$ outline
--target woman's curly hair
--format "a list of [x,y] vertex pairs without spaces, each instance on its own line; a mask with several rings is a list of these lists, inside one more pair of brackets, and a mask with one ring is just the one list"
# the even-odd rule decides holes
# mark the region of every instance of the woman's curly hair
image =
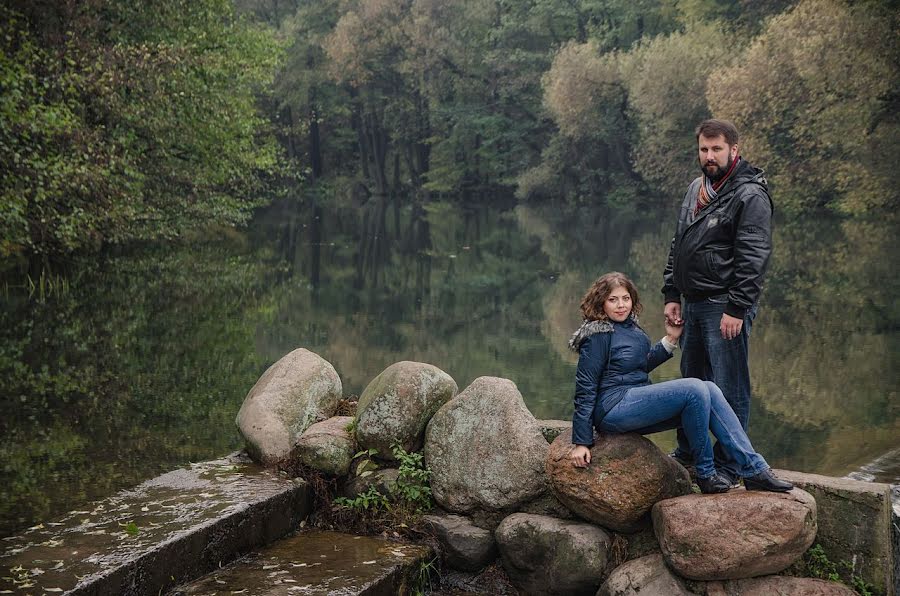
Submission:
[[607,320],[608,318],[603,308],[605,301],[615,288],[624,287],[630,295],[632,300],[632,314],[636,316],[640,315],[642,307],[636,286],[627,276],[619,272],[611,272],[605,274],[592,283],[582,301],[580,307],[584,320]]

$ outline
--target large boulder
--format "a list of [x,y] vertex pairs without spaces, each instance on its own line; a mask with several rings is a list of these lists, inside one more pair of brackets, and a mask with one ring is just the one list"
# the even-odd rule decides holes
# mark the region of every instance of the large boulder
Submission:
[[440,545],[448,566],[455,569],[467,571],[476,571],[483,568],[496,558],[497,552],[496,545],[492,532],[478,527],[471,523],[465,516],[451,515],[427,515],[422,519],[435,534]]
[[810,494],[795,488],[789,493],[779,493],[738,490],[716,495],[691,495],[658,502],[652,509],[654,530],[666,561],[678,574],[691,579],[708,580],[748,578],[780,572],[799,559],[814,541],[816,533],[816,503]]
[[342,395],[342,386],[339,376],[332,365],[313,352],[300,348],[287,354],[270,367],[260,378],[247,395],[236,418],[237,427],[245,440],[248,452],[254,460],[270,466],[288,457],[296,441],[305,430],[315,422],[329,418],[334,414]]
[[377,448],[379,459],[394,461],[391,445],[398,443],[408,452],[418,451],[422,446],[426,425],[437,410],[456,395],[458,388],[456,382],[446,373],[433,365],[416,362],[402,361],[391,365],[371,381],[358,400],[356,438],[363,449]]
[[596,596],[692,596],[693,593],[689,590],[682,579],[672,573],[666,565],[661,554],[653,554],[627,561],[614,569],[600,588]]
[[585,468],[577,468],[571,462],[569,455],[572,448],[570,429],[559,435],[552,443],[546,461],[546,471],[552,491],[562,503],[583,519],[620,532],[632,532],[640,529],[642,519],[658,501],[691,493],[690,478],[685,470],[647,439],[637,434],[605,434],[596,439],[591,451],[591,463]]
[[786,576],[768,576],[756,578],[735,580],[723,582],[709,582],[706,586],[706,596],[856,596],[857,592],[845,585],[840,583],[818,579]]
[[433,417],[427,428],[424,450],[425,460],[432,473],[431,484],[434,498],[439,505],[451,512],[467,513],[478,509],[492,511],[512,510],[544,493],[547,485],[542,464],[549,448],[537,421],[528,410],[513,381],[491,377],[480,377],[456,397],[445,404]]
[[495,532],[503,566],[513,583],[526,594],[592,595],[596,593],[608,559],[608,552],[611,542],[609,535],[600,528],[587,523],[529,514],[518,513],[509,516],[502,521]]
[[351,416],[336,416],[324,421],[313,424],[300,436],[292,452],[291,460],[295,460],[304,465],[333,476],[343,476],[348,473],[356,448],[356,441],[348,429],[353,420]]

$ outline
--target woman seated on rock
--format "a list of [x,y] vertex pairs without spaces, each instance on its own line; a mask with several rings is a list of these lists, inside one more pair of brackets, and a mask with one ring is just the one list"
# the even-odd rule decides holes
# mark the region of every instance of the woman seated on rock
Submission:
[[586,467],[590,462],[594,427],[603,434],[632,432],[646,434],[679,427],[684,428],[696,466],[697,483],[703,493],[718,493],[730,490],[731,484],[718,474],[713,463],[713,453],[709,429],[729,456],[739,464],[746,489],[786,492],[794,488],[791,484],[773,476],[764,458],[755,451],[732,409],[714,382],[688,378],[650,384],[648,373],[671,357],[683,329],[666,322],[666,336],[652,347],[637,318],[642,308],[635,285],[624,273],[612,272],[602,276],[592,284],[581,303],[584,321],[568,344],[580,354],[576,375],[575,408],[573,422],[571,459],[576,467]]

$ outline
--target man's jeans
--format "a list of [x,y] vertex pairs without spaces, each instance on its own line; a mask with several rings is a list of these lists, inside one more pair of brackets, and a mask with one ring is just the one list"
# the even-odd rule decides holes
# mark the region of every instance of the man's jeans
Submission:
[[603,417],[598,430],[613,433],[634,432],[645,434],[681,427],[686,435],[699,477],[708,478],[716,473],[709,431],[717,438],[719,447],[735,462],[738,475],[743,477],[755,475],[768,467],[766,462],[753,448],[741,425],[722,393],[714,383],[693,378],[675,380],[628,389],[621,401]]
[[[748,428],[750,409],[751,391],[749,371],[749,339],[752,323],[757,311],[757,304],[750,308],[745,316],[740,335],[730,340],[722,338],[720,330],[721,319],[727,302],[727,295],[719,295],[696,302],[685,302],[682,313],[684,327],[681,339],[681,373],[684,378],[696,378],[714,382],[721,390],[744,430]],[[727,458],[720,447],[716,445],[714,451],[716,465],[720,471],[735,477],[740,475],[738,466]],[[678,430],[678,453],[683,456],[691,452],[684,433]]]

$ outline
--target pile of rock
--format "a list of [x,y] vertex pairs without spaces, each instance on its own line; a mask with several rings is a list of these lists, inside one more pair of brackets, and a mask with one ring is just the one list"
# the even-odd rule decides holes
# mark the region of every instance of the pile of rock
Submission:
[[[441,511],[426,517],[442,546],[448,567],[475,572],[499,558],[510,579],[525,593],[536,594],[854,594],[841,584],[775,576],[803,556],[816,536],[816,502],[800,488],[786,494],[734,491],[716,495],[692,494],[688,473],[645,438],[637,435],[604,436],[596,440],[588,468],[574,468],[568,458],[572,434],[564,423],[535,420],[512,380],[481,376],[457,395],[457,384],[447,373],[429,364],[409,362],[394,363],[369,383],[360,397],[356,417],[334,416],[342,395],[341,381],[331,365],[310,351],[298,349],[274,364],[250,391],[236,421],[253,458],[267,464],[292,460],[341,478],[343,495],[354,496],[373,486],[389,487],[398,473],[391,466],[391,445],[398,444],[406,451],[422,450],[431,474],[431,489]],[[357,475],[354,453],[372,450],[383,466]]]

